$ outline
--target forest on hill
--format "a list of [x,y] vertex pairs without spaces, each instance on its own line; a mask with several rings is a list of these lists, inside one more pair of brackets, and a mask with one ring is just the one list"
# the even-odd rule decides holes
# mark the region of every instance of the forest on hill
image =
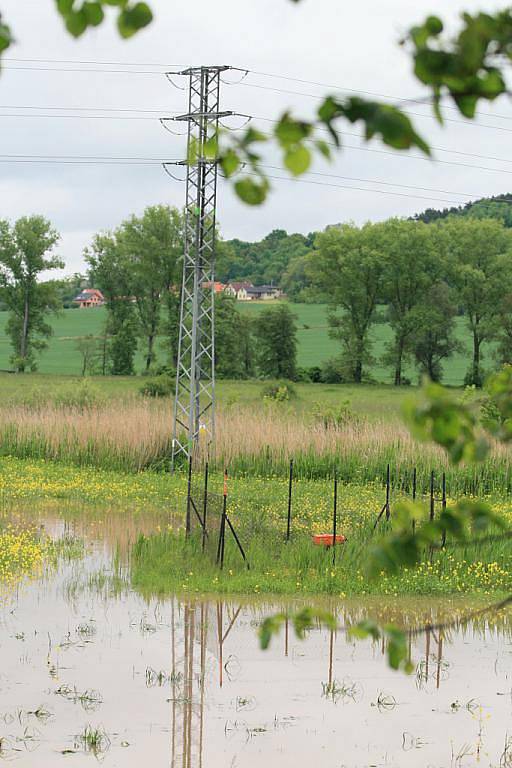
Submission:
[[[317,303],[324,303],[329,299],[316,288],[312,287],[307,271],[307,256],[314,248],[318,232],[311,232],[306,235],[298,233],[290,233],[282,229],[276,229],[258,241],[251,242],[235,239],[221,241],[218,248],[217,275],[219,280],[226,283],[230,281],[248,281],[254,284],[276,284],[285,291],[289,299],[296,302]],[[502,221],[505,227],[512,228],[512,193],[476,200],[461,206],[441,209],[428,208],[410,218],[427,224],[450,217],[465,217],[483,219],[496,219]]]
[[497,219],[503,222],[504,226],[508,228],[512,227],[512,193],[483,198],[465,204],[461,206],[440,209],[428,208],[424,211],[412,217],[413,220],[422,221],[428,224],[440,219],[445,219],[452,216],[477,218],[480,219]]

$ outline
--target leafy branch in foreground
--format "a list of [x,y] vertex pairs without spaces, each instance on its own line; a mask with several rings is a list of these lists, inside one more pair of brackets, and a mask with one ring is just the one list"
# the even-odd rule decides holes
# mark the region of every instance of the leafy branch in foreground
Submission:
[[[234,138],[220,153],[219,160],[224,173],[229,179],[242,167],[246,167],[249,173],[235,182],[235,190],[244,202],[253,205],[261,204],[265,199],[271,184],[262,166],[262,156],[256,148],[264,142],[273,141],[281,151],[284,167],[295,177],[307,172],[316,154],[330,160],[333,147],[338,150],[342,144],[338,125],[341,121],[361,125],[366,141],[378,136],[383,143],[397,150],[419,149],[429,156],[429,144],[417,131],[404,109],[407,100],[400,100],[399,105],[354,97],[340,97],[331,93],[323,99],[314,120],[299,120],[286,111],[269,134],[250,128],[239,138]],[[504,69],[512,57],[512,8],[493,14],[480,13],[473,15],[463,12],[461,29],[453,38],[445,37],[443,20],[436,16],[430,16],[421,24],[412,27],[401,42],[412,58],[417,79],[429,89],[435,115],[442,124],[442,98],[449,98],[464,117],[474,118],[479,101],[492,101],[507,92]],[[325,131],[332,142],[324,141]]]
[[[426,554],[445,546],[449,534],[450,544],[466,546],[479,543],[481,536],[491,530],[502,536],[510,535],[506,521],[498,515],[484,502],[465,499],[442,510],[438,518],[432,519],[423,505],[413,502],[403,502],[395,507],[392,523],[392,530],[369,548],[366,559],[366,572],[369,579],[375,579],[382,575],[393,575],[405,567],[414,567],[423,560]],[[483,424],[477,419],[474,404],[462,401],[438,385],[426,382],[417,401],[407,406],[406,417],[414,433],[421,439],[433,441],[445,449],[453,463],[482,460],[489,448],[483,434],[484,425],[490,434],[506,442],[512,438],[512,366],[507,366],[488,380],[487,389],[490,402]],[[410,672],[413,668],[408,652],[405,633],[393,624],[379,626],[376,622],[366,620],[348,628],[349,635],[359,639],[385,640],[388,662],[393,669]],[[329,627],[336,624],[334,617],[324,612],[315,612],[308,608],[292,616],[292,622],[299,627],[298,636],[303,636],[304,628],[310,628],[315,620]],[[272,636],[278,632],[285,618],[282,614],[266,619],[260,631],[261,646],[267,648]],[[498,611],[512,603],[511,595],[499,602],[486,607],[478,613]],[[424,625],[415,634],[426,631],[431,625]],[[469,622],[472,613],[463,619]]]
[[[117,26],[119,34],[124,38],[129,38],[152,22],[153,16],[151,9],[146,2],[133,2],[129,0],[54,0],[57,12],[62,18],[68,31],[72,36],[77,38],[84,34],[87,29],[101,25],[105,19],[106,9],[111,8],[117,10]],[[2,15],[0,13],[0,55],[14,43],[15,39],[10,28],[2,19]]]

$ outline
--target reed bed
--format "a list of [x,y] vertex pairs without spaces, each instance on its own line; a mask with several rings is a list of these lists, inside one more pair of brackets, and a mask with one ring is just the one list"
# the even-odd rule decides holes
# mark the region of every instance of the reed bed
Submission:
[[[294,410],[263,404],[254,406],[226,407],[217,413],[215,452],[206,443],[199,447],[204,457],[208,456],[213,469],[228,467],[231,474],[237,476],[282,477],[287,476],[290,458],[294,458],[294,471],[297,478],[318,479],[330,477],[336,469],[341,480],[347,482],[382,482],[390,463],[393,484],[408,490],[413,468],[417,469],[419,490],[426,490],[432,469],[438,476],[445,470],[450,494],[509,492],[512,488],[509,448],[496,445],[487,461],[477,466],[450,467],[443,452],[434,446],[417,443],[401,422],[353,420],[340,424],[328,424],[308,414],[297,414]],[[168,399],[155,401],[135,397],[125,401],[109,401],[86,408],[48,403],[32,406],[24,404],[0,407],[0,453],[21,458],[57,460],[77,465],[132,472],[146,469],[168,470],[172,436],[172,404]]]

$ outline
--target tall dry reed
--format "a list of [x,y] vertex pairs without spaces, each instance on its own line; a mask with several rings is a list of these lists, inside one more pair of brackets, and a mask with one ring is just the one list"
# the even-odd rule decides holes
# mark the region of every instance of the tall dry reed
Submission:
[[[438,474],[446,470],[452,493],[511,490],[510,450],[496,445],[490,458],[478,467],[468,466],[454,469],[448,466],[443,452],[435,447],[418,443],[401,423],[355,421],[329,426],[308,416],[264,404],[260,406],[229,407],[217,412],[215,450],[204,444],[200,447],[215,468],[229,467],[233,474],[286,475],[290,458],[294,458],[296,476],[313,478],[328,477],[336,469],[341,480],[360,481],[382,481],[389,462],[395,483],[409,485],[413,467],[417,467],[419,484],[426,489],[431,469]],[[25,458],[42,458],[128,471],[168,468],[172,437],[172,403],[168,400],[148,400],[135,397],[127,401],[111,401],[89,407],[59,406],[51,403],[0,407],[0,453]]]

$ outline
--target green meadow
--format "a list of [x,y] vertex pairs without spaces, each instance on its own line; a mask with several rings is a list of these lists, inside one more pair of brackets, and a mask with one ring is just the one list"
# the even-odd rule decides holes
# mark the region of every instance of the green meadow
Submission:
[[[55,332],[49,343],[49,347],[39,356],[39,369],[40,373],[79,375],[81,368],[81,359],[76,347],[77,338],[90,334],[100,336],[106,315],[104,307],[86,310],[66,309],[49,320]],[[300,367],[320,366],[324,361],[339,353],[339,343],[329,336],[326,304],[290,304],[296,316],[298,329],[298,363]],[[461,386],[468,366],[470,341],[463,317],[457,319],[457,335],[466,348],[464,352],[454,355],[444,366],[444,384],[451,386]],[[376,362],[367,371],[377,383],[388,383],[392,373],[378,362],[388,342],[392,339],[392,331],[388,324],[382,323],[373,327],[373,354]],[[0,312],[0,369],[7,371],[10,367],[9,359],[11,352],[9,340],[5,333],[7,312]],[[267,302],[241,302],[237,305],[241,311],[253,316],[274,304]],[[484,346],[484,365],[491,367],[493,363],[491,345]],[[162,337],[158,345],[160,360],[165,361],[165,341]],[[417,381],[417,373],[410,365],[406,370],[406,375],[413,381]],[[138,350],[136,361],[137,370],[142,370],[142,350]]]

